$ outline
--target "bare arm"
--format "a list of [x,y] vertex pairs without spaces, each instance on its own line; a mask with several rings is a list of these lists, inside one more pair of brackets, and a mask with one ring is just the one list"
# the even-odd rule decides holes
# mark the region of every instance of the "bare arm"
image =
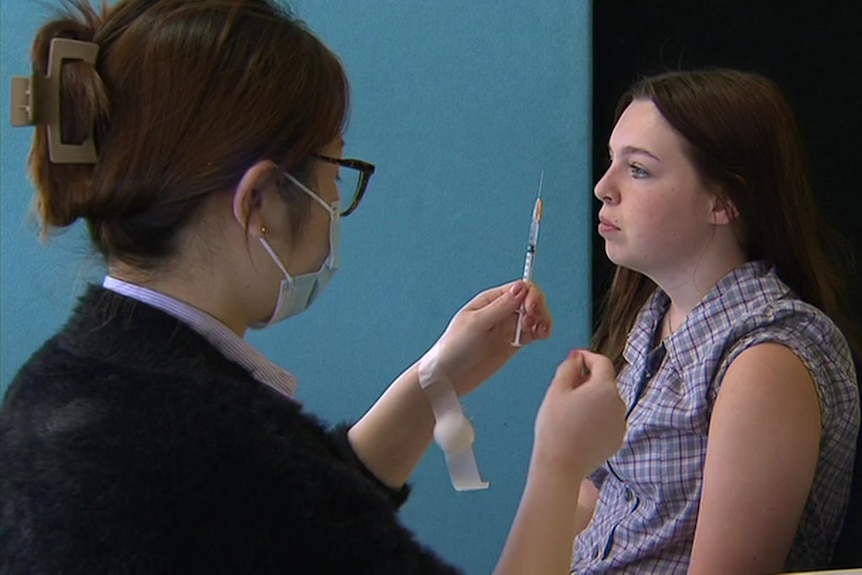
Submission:
[[[524,344],[550,336],[551,319],[542,292],[534,285],[518,281],[485,291],[474,298],[457,314],[438,343],[441,347],[438,363],[445,366],[446,375],[459,395],[465,395],[493,375],[517,351],[511,344],[517,319],[517,312],[523,303],[527,311],[524,321]],[[428,398],[418,383],[418,362],[398,377],[372,407],[348,432],[348,438],[355,453],[368,469],[387,485],[397,489],[405,484],[433,437],[434,418]]]
[[790,549],[812,484],[818,457],[821,427],[819,403],[813,380],[801,360],[789,349],[779,344],[767,343],[754,346],[741,354],[730,366],[722,383],[710,426],[701,503],[689,570],[692,575],[774,573],[782,570]]
[[599,491],[588,477],[585,477],[580,484],[575,529],[576,534],[581,533],[589,524],[592,519],[597,503],[599,495]]
[[585,475],[596,468],[620,447],[625,431],[625,407],[618,394],[612,364],[604,357],[586,352],[578,352],[560,365],[537,416],[534,446],[526,486],[504,548],[495,571],[495,575],[561,575],[569,572],[572,548],[576,530],[579,500],[579,488]]
[[517,513],[494,575],[527,575],[532,574],[563,575],[569,573],[572,546],[576,532],[575,528],[576,508],[578,504],[578,477],[539,470],[535,472],[532,464]]
[[365,415],[348,432],[349,440],[356,454],[371,471],[383,482],[393,488],[398,488],[404,485],[421,457],[428,447],[433,435],[434,417],[427,398],[419,384],[416,364],[400,376],[386,391]]

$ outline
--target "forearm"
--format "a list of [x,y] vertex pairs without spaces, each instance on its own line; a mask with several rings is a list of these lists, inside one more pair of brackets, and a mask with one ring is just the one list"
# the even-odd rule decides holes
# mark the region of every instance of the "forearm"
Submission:
[[569,572],[572,546],[576,532],[576,511],[578,504],[578,481],[558,474],[534,472],[532,468],[514,521],[495,571],[495,575],[523,575],[540,573],[544,575],[565,574]]
[[371,408],[348,432],[348,438],[357,457],[384,483],[394,488],[398,488],[404,485],[433,438],[434,417],[428,399],[419,384],[417,365],[414,365],[395,380]]

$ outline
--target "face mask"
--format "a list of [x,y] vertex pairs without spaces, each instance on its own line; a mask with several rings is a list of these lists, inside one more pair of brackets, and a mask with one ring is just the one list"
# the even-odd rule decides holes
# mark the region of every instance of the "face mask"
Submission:
[[261,237],[260,242],[284,276],[280,283],[279,291],[273,314],[268,321],[252,325],[251,327],[257,329],[263,328],[306,310],[314,301],[328,283],[338,267],[337,254],[340,241],[339,227],[340,219],[340,207],[337,201],[329,205],[315,193],[288,173],[284,173],[289,180],[310,196],[330,214],[329,249],[329,254],[318,271],[292,277],[288,272],[280,259],[265,238]]

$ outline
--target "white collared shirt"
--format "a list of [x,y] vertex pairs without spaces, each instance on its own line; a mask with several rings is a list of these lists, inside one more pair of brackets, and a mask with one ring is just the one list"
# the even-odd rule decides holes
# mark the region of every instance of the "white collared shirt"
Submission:
[[107,275],[102,283],[103,287],[114,292],[147,304],[160,310],[183,322],[202,336],[228,359],[236,363],[248,371],[254,379],[293,399],[297,384],[296,376],[274,364],[219,320],[189,304],[167,295]]

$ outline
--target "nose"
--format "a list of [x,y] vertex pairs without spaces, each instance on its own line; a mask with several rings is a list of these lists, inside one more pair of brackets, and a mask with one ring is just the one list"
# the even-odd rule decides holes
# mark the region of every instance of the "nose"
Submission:
[[612,204],[618,202],[618,194],[615,186],[612,180],[611,172],[611,168],[608,168],[601,178],[596,184],[594,188],[594,196],[604,204]]

